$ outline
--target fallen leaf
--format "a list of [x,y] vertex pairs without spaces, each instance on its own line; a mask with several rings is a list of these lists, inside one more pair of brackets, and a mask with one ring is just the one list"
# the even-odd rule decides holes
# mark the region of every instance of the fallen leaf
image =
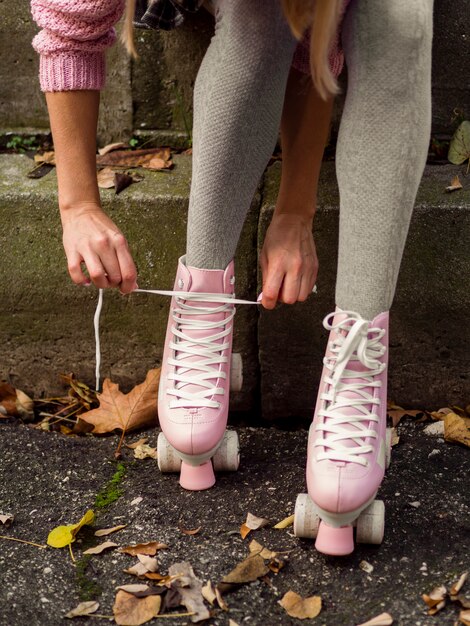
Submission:
[[127,144],[126,144],[122,142],[117,142],[109,144],[98,150],[99,155],[103,156],[111,152],[122,148],[126,148]]
[[145,555],[141,554],[138,554],[137,557],[139,561],[146,569],[148,573],[153,573],[157,572],[158,568],[158,564],[157,559],[150,556]]
[[25,175],[31,179],[38,179],[42,178],[48,174],[48,173],[54,169],[54,165],[46,163],[42,163],[37,165]]
[[299,619],[313,618],[319,615],[321,608],[321,597],[315,596],[304,598],[292,591],[288,591],[278,603],[285,609],[289,616]]
[[423,594],[422,598],[428,607],[428,614],[433,615],[435,614],[443,608],[444,608],[447,595],[447,590],[445,586],[440,586],[435,588],[428,594]]
[[357,626],[392,626],[394,620],[392,616],[388,613],[383,613]]
[[210,617],[210,613],[203,601],[202,588],[202,583],[195,575],[192,566],[187,562],[182,562],[171,565],[168,571],[171,576],[180,576],[172,583],[171,587],[177,590],[181,596],[181,604],[185,606],[188,612],[193,613],[190,618],[192,622],[197,622],[205,620]]
[[140,444],[139,446],[135,447],[134,452],[134,457],[138,459],[144,459],[148,458],[157,459],[157,449],[152,447],[147,444]]
[[264,559],[269,560],[277,557],[278,553],[270,550],[261,545],[260,543],[255,540],[252,540],[249,545],[250,555],[258,554]]
[[126,442],[125,446],[130,449],[134,449],[143,444],[145,444],[147,443],[149,438],[148,437],[144,437],[135,442],[128,444]]
[[39,164],[43,164],[56,165],[55,159],[55,155],[54,151],[48,151],[41,154],[38,154],[40,153],[34,155],[34,161]]
[[8,416],[19,417],[23,419],[30,419],[34,415],[33,411],[34,403],[32,399],[20,390],[5,382],[0,382],[0,418]]
[[459,165],[465,162],[470,156],[470,121],[463,121],[455,132],[450,142],[448,156],[448,160],[452,163]]
[[135,182],[136,182],[132,176],[126,173],[120,172],[115,172],[114,183],[115,191],[116,195],[120,194],[121,192]]
[[204,586],[202,586],[201,592],[205,600],[212,606],[213,606],[217,598],[217,595],[214,586],[210,580],[208,580]]
[[100,554],[104,551],[118,546],[119,545],[115,543],[110,541],[107,541],[94,547],[90,548],[83,552],[83,554]]
[[275,525],[272,527],[275,529],[284,529],[289,527],[293,525],[294,521],[294,515],[290,515],[279,522]]
[[147,374],[145,381],[135,387],[127,394],[123,394],[119,389],[119,385],[106,378],[103,385],[103,392],[98,395],[100,406],[80,415],[80,419],[94,426],[93,433],[98,434],[111,432],[116,429],[127,431],[143,427],[151,424],[155,424],[157,415],[157,403],[160,369],[151,369]]
[[460,622],[466,626],[470,626],[470,610],[465,610],[460,612],[459,617]]
[[[468,578],[469,572],[464,572],[460,577],[458,581],[451,587],[450,592],[449,592],[451,597],[455,596],[459,593],[467,579]],[[1,520],[1,515],[0,517],[0,522]]]
[[391,439],[390,444],[391,442],[391,448],[399,444],[400,438],[396,427],[392,427],[391,430]]
[[450,185],[446,187],[446,191],[448,192],[452,192],[463,188],[458,175],[456,175],[452,180]]
[[416,417],[419,415],[424,414],[423,410],[404,409],[403,407],[396,405],[392,402],[389,402],[387,406],[387,415],[391,418],[393,427],[396,427],[401,420],[405,416]]
[[258,517],[248,512],[246,520],[239,530],[243,540],[252,530],[256,530],[263,527],[270,525],[270,521],[264,518]]
[[229,619],[229,623],[228,626],[239,626],[239,624],[234,621],[235,620]]
[[104,529],[100,529],[95,532],[94,535],[98,537],[105,536],[118,531],[122,529],[127,527],[127,523],[122,525],[118,525],[114,527]]
[[216,596],[218,605],[222,610],[226,611],[230,610],[227,604],[223,598],[221,592],[218,588],[215,588]]
[[149,573],[145,565],[139,561],[132,566],[128,568],[123,570],[123,572],[132,575],[139,577],[144,577]]
[[104,189],[109,189],[115,187],[115,170],[109,167],[107,167],[102,169],[97,173],[97,177],[98,187]]
[[14,519],[14,515],[12,514],[0,514],[0,524],[2,524],[8,527],[12,524]]
[[113,612],[116,623],[122,626],[138,626],[149,621],[159,613],[162,600],[160,595],[150,595],[143,598],[136,597],[132,594],[121,589],[117,592],[113,608]]
[[118,590],[123,590],[127,592],[132,594],[136,594],[144,592],[146,592],[151,588],[146,584],[142,583],[140,584],[132,584],[122,585],[115,588]]
[[239,585],[252,582],[265,575],[269,572],[269,568],[265,563],[265,561],[259,553],[253,553],[236,566],[232,571],[227,574],[217,586],[222,593],[224,593]]
[[89,615],[97,611],[100,605],[97,601],[86,601],[80,603],[73,609],[67,613],[64,617],[71,618]]
[[179,528],[180,532],[184,534],[189,536],[193,536],[197,534],[201,531],[202,527],[201,525],[200,527],[193,529],[184,529],[183,527],[179,526]]
[[141,167],[153,170],[170,169],[174,166],[171,160],[171,152],[169,148],[150,148],[131,151],[129,150],[119,150],[97,157],[96,161],[98,166],[108,166],[130,168]]
[[454,413],[448,413],[444,419],[444,439],[449,442],[459,443],[464,445],[470,447],[470,418],[463,418]]
[[96,516],[92,510],[88,510],[79,522],[75,524],[65,525],[59,526],[53,529],[48,535],[47,544],[56,548],[61,548],[71,544],[75,539],[78,532],[84,525],[92,525]]
[[120,548],[119,552],[125,553],[131,555],[131,556],[144,555],[154,556],[158,550],[167,549],[168,545],[155,541],[145,543],[132,545]]

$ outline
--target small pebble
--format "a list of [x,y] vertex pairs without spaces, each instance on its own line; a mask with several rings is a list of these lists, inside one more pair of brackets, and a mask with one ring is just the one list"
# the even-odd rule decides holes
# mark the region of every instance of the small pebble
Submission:
[[133,500],[132,500],[130,504],[133,505],[137,505],[141,503],[143,499],[143,497],[138,497]]
[[419,508],[421,505],[422,504],[418,501],[412,501],[414,502],[410,502],[409,505],[415,508]]
[[428,458],[431,458],[442,453],[441,452],[439,449],[434,449],[428,454]]
[[52,573],[52,568],[50,567],[46,567],[43,569],[43,573],[45,574],[49,574]]
[[359,568],[368,573],[371,573],[374,569],[373,565],[372,565],[368,562],[364,560],[361,560],[359,564]]

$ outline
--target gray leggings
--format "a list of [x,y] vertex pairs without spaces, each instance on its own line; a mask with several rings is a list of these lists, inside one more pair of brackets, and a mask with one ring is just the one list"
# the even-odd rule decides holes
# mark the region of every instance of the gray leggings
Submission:
[[[348,71],[348,88],[337,148],[337,173],[340,192],[340,218],[339,257],[336,296],[337,306],[358,312],[367,319],[390,309],[414,201],[426,159],[430,126],[430,80],[432,25],[432,0],[353,0],[344,19],[343,40]],[[210,269],[224,269],[233,257],[243,224],[257,185],[272,152],[277,138],[285,88],[295,42],[283,17],[279,0],[217,0],[216,31],[202,64],[195,84],[193,175],[190,199],[187,246],[187,265]]]

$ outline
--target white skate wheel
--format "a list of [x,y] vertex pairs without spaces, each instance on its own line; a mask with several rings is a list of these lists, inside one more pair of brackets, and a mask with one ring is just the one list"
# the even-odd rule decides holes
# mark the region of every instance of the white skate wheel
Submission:
[[212,458],[213,466],[215,471],[235,471],[238,469],[240,460],[238,435],[235,431],[226,431],[221,444]]
[[237,353],[232,353],[231,360],[230,385],[230,389],[233,391],[239,391],[242,389],[243,379],[243,374],[242,359],[241,354]]
[[383,501],[375,500],[361,513],[357,521],[356,534],[356,539],[357,543],[365,543],[377,545],[381,544],[384,536],[385,506]]
[[392,429],[387,427],[386,432],[385,446],[386,462],[386,468],[387,470],[390,465],[391,461],[392,447]]
[[296,537],[309,538],[316,538],[318,533],[320,519],[314,508],[313,504],[309,495],[307,494],[299,494],[297,497],[294,514],[294,534]]
[[181,467],[181,459],[177,454],[174,448],[168,441],[162,431],[158,436],[157,447],[157,456],[158,466],[161,472],[164,473],[179,472]]

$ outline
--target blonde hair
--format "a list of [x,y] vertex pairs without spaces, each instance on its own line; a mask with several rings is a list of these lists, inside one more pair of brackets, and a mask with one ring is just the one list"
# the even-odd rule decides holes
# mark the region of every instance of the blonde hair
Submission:
[[[326,100],[329,96],[338,93],[339,89],[335,78],[330,70],[329,61],[329,53],[339,22],[343,0],[281,0],[284,13],[294,35],[300,40],[306,30],[311,26],[310,65],[313,83],[321,97]],[[121,39],[131,57],[137,58],[137,53],[134,42],[133,31],[133,22],[136,0],[126,0],[126,6],[124,22]]]
[[135,46],[133,32],[133,22],[135,10],[136,0],[126,0],[126,5],[123,28],[121,35],[121,40],[130,56],[137,59],[137,52]]
[[338,93],[339,89],[337,82],[331,71],[329,63],[329,53],[338,27],[343,0],[282,0],[283,11],[294,35],[300,40],[306,30],[311,26],[310,55],[310,66],[313,82],[320,96],[325,100],[330,96]]

